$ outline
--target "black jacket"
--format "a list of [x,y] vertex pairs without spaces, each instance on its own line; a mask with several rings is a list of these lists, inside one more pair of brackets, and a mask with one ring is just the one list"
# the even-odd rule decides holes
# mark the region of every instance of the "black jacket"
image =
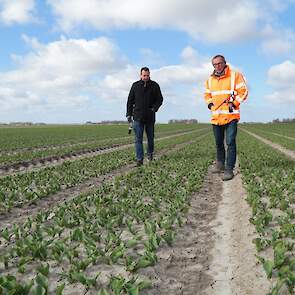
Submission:
[[133,120],[138,120],[144,122],[155,122],[155,112],[157,112],[163,101],[163,97],[159,85],[154,81],[150,80],[146,82],[146,86],[144,86],[144,81],[140,80],[135,82],[132,86],[128,97],[127,106],[127,112],[126,116],[133,116]]

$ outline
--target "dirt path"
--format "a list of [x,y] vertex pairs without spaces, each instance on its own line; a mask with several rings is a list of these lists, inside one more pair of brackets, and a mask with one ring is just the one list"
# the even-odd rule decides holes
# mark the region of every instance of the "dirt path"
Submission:
[[190,209],[188,213],[186,223],[177,231],[177,235],[173,243],[173,247],[165,246],[158,251],[159,262],[153,267],[149,267],[141,272],[152,280],[154,288],[141,292],[145,295],[181,295],[179,294],[194,295],[201,294],[210,284],[213,280],[207,272],[210,266],[212,259],[210,252],[214,246],[214,226],[210,224],[216,217],[218,206],[221,200],[221,195],[222,183],[217,174],[212,174],[209,168],[209,172],[205,178],[204,184],[199,192],[192,196]]
[[193,196],[186,223],[179,231],[172,247],[165,246],[157,253],[160,259],[156,266],[142,271],[154,282],[154,287],[142,293],[146,295],[196,295],[200,294],[213,295],[266,295],[270,285],[267,280],[261,265],[257,265],[255,256],[256,250],[252,240],[255,236],[255,229],[249,222],[250,210],[245,200],[246,194],[243,188],[239,171],[235,171],[236,175],[232,181],[223,182],[220,175],[212,173],[210,167],[203,186],[199,193]]
[[279,151],[287,156],[292,159],[295,160],[295,152],[285,148],[278,144],[272,142],[256,134],[246,130],[242,128],[239,128],[243,131],[254,137],[259,140]]
[[270,132],[271,133],[278,136],[292,140],[295,140],[295,138],[293,137],[288,136],[284,135],[278,133]]
[[[29,171],[34,171],[42,169],[49,167],[60,165],[66,161],[74,161],[78,159],[93,157],[101,154],[110,153],[114,151],[126,149],[131,147],[135,144],[124,144],[122,145],[116,144],[110,147],[99,147],[95,149],[87,150],[83,150],[78,152],[74,152],[67,154],[59,156],[51,156],[37,159],[10,164],[4,166],[0,166],[0,177],[1,177],[17,173],[26,173]],[[155,141],[159,141],[188,134],[193,133],[197,133],[205,130],[209,128],[204,128],[202,129],[184,132],[158,138],[155,139]]]
[[212,277],[212,281],[209,287],[204,294],[225,295],[233,294],[242,295],[266,295],[270,288],[270,284],[266,277],[261,265],[257,263],[255,245],[251,242],[256,236],[254,227],[249,221],[251,214],[250,209],[246,201],[246,192],[243,186],[239,169],[236,169],[235,176],[233,180],[222,183],[222,193],[216,219],[211,224],[214,228],[215,246],[211,253],[213,257],[208,273]]

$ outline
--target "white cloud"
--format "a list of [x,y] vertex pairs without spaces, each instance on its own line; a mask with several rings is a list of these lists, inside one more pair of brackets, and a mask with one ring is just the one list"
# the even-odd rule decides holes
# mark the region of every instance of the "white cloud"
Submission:
[[123,1],[115,0],[85,0],[82,2],[79,0],[48,0],[58,18],[58,23],[63,30],[69,31],[82,24],[94,27],[99,30],[107,30],[111,28],[116,28],[120,29],[136,27],[145,28],[164,28],[175,29],[186,32],[196,38],[201,38],[213,43],[243,40],[253,38],[255,34],[256,23],[260,17],[260,12],[255,1],[251,0],[245,2],[241,2],[232,0],[223,1],[221,5],[214,0],[203,1],[189,0],[181,1],[161,0],[163,1],[151,0],[148,2],[141,0],[127,0]]
[[273,66],[269,69],[268,74],[268,78],[267,82],[273,87],[274,91],[270,94],[266,96],[266,99],[270,100],[276,103],[282,103],[280,104],[289,103],[295,103],[295,87],[294,83],[295,75],[295,63],[289,60],[277,65]]
[[274,28],[270,25],[267,25],[264,29],[262,33],[264,37],[264,39],[261,44],[261,52],[267,56],[280,55],[287,54],[293,52],[295,52],[295,34],[292,30],[284,28]]
[[24,36],[25,41],[32,45],[32,49],[31,53],[23,57],[22,56],[12,57],[19,63],[17,70],[0,73],[0,107],[7,110],[29,106],[33,107],[40,106],[47,108],[56,109],[60,107],[75,107],[87,103],[91,95],[91,87],[92,80],[96,77],[104,76],[115,71],[125,63],[124,59],[119,55],[117,48],[111,41],[106,38],[99,38],[90,40],[80,39],[63,39],[47,44],[41,44],[35,39]]
[[[128,64],[127,60],[120,56],[115,45],[106,38],[99,38],[91,40],[62,38],[58,41],[47,44],[42,44],[36,39],[23,36],[24,41],[32,47],[31,53],[24,56],[14,56],[14,60],[18,63],[18,69],[0,73],[0,111],[5,112],[15,113],[19,110],[23,110],[25,114],[32,114],[31,121],[43,121],[37,115],[42,113],[44,118],[51,118],[51,122],[57,117],[61,118],[80,109],[90,111],[96,120],[109,119],[123,119],[126,111],[126,103],[129,91],[133,82],[140,79],[139,72],[141,65]],[[180,54],[185,62],[169,66],[160,66],[151,68],[151,78],[159,83],[163,93],[165,106],[160,113],[160,118],[165,121],[172,117],[199,117],[195,111],[196,105],[200,104],[200,109],[208,116],[203,99],[203,85],[211,70],[210,62],[199,54],[191,47],[186,47]],[[100,116],[95,116],[94,108]],[[195,62],[190,65],[190,60]],[[87,120],[87,115],[82,116]]]
[[35,9],[35,5],[34,0],[0,0],[0,21],[6,25],[10,25],[14,23],[18,23],[22,24],[30,22],[35,20],[34,15]]

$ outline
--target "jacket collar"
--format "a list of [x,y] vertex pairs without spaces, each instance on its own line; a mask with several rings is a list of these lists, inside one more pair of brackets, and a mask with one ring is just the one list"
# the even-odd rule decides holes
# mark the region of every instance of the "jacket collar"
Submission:
[[230,66],[228,65],[227,64],[224,70],[224,73],[220,75],[216,75],[215,70],[212,72],[211,76],[217,78],[221,78],[229,75],[230,70]]
[[[151,80],[149,79],[146,83],[148,83],[146,84],[150,83]],[[142,80],[139,81],[143,84],[144,84],[144,81]]]

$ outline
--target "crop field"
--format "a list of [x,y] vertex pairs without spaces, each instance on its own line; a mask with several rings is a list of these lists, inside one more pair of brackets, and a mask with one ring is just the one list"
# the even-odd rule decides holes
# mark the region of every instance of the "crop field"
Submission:
[[237,138],[238,156],[234,180],[223,182],[220,175],[211,173],[215,158],[215,144],[210,124],[157,124],[155,130],[155,159],[139,167],[135,167],[134,142],[133,135],[127,135],[128,125],[0,127],[0,294],[53,294],[142,295],[183,294],[191,295],[202,294],[295,294],[295,128],[294,124],[240,124]]

